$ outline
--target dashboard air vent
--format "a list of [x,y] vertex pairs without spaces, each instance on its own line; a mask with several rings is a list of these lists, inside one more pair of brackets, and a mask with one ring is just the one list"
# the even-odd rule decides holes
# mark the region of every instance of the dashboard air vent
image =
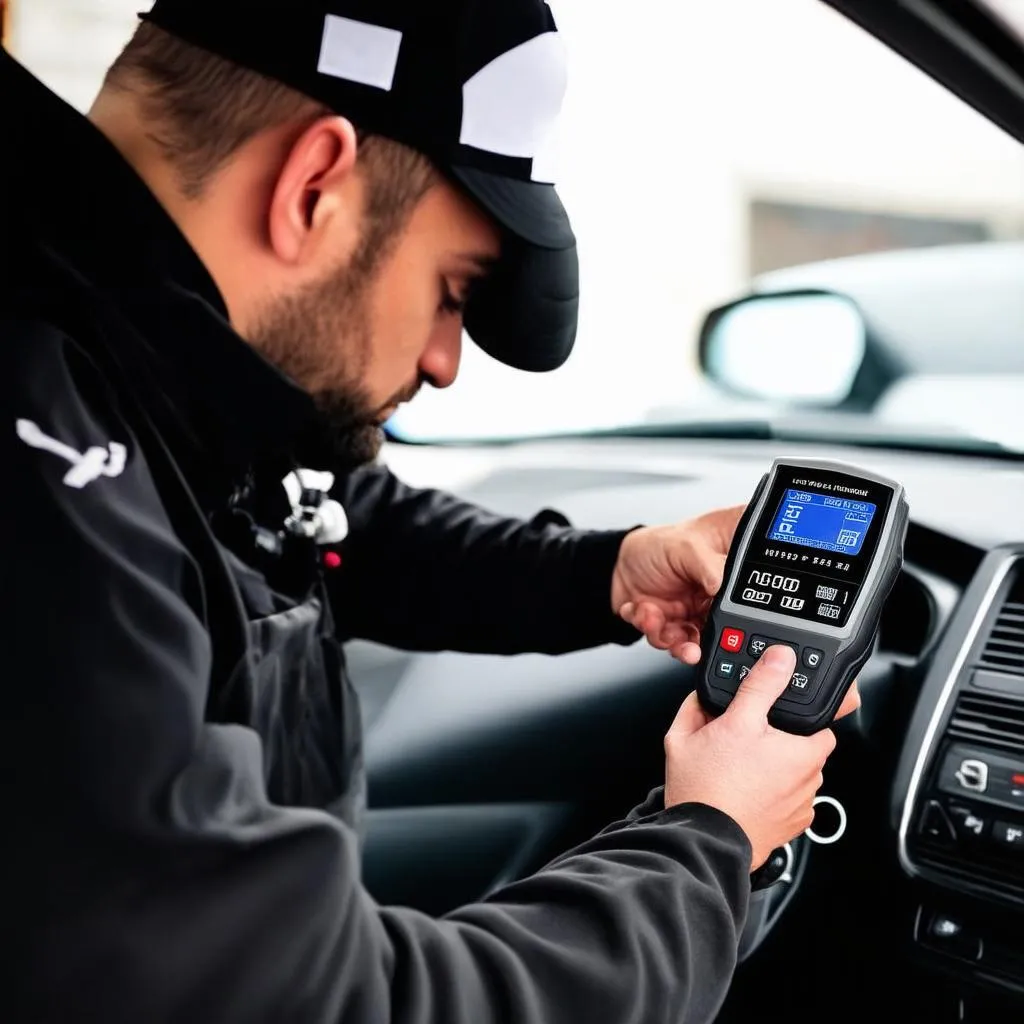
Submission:
[[1024,701],[990,695],[984,695],[965,692],[958,698],[948,728],[949,735],[972,742],[1007,750],[1024,752]]
[[954,879],[970,891],[980,890],[989,895],[995,895],[1002,903],[1008,898],[1018,905],[1024,904],[1024,888],[1022,884],[1018,857],[1014,854],[1009,856],[990,854],[974,856],[965,859],[962,851],[955,851],[929,840],[919,839],[915,845],[915,852],[921,863],[939,871],[946,877]]
[[981,656],[980,664],[998,671],[1024,675],[1024,573],[1018,563],[1011,586],[990,633]]

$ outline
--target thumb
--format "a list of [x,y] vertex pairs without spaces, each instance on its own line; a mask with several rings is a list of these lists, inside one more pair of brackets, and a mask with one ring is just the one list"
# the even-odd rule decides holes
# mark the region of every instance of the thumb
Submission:
[[787,646],[777,645],[769,648],[740,685],[725,714],[740,720],[747,726],[753,728],[763,727],[767,722],[767,715],[774,703],[783,693],[789,684],[796,667],[796,656],[793,650]]

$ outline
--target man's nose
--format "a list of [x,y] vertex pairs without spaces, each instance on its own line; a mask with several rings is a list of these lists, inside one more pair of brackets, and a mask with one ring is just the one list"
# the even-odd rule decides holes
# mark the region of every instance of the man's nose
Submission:
[[457,377],[461,361],[463,325],[461,317],[448,317],[436,327],[419,364],[421,376],[427,378],[436,388],[446,388],[452,385]]

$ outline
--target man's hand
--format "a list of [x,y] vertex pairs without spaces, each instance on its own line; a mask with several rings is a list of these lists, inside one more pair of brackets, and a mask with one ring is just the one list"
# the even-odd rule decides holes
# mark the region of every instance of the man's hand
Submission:
[[642,632],[654,647],[671,652],[674,657],[687,664],[698,664],[701,655],[699,640],[712,600],[721,587],[726,558],[745,505],[714,512],[674,526],[641,528],[628,535],[624,540],[613,575],[611,597],[613,611]]
[[[683,704],[666,738],[665,807],[691,802],[707,804],[726,813],[744,830],[752,845],[751,872],[762,866],[773,850],[801,835],[814,820],[813,801],[822,784],[822,770],[837,741],[829,728],[808,737],[795,736],[769,726],[767,715],[776,699],[784,692],[795,669],[795,656],[789,647],[777,646],[768,649],[739,688],[728,708],[716,719],[703,711],[694,692]],[[836,718],[854,712],[861,702],[855,686],[851,687]]]

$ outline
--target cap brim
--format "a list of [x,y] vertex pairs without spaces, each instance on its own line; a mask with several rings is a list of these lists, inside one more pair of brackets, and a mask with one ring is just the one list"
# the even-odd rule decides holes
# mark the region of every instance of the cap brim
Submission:
[[474,168],[456,166],[451,168],[451,173],[478,202],[507,230],[526,243],[543,248],[558,250],[575,248],[576,240],[565,208],[553,185],[536,182],[528,182],[491,173]]
[[553,186],[504,177],[473,168],[452,167],[451,174],[504,230],[506,236],[501,260],[491,275],[475,291],[466,310],[465,328],[476,343],[496,359],[516,369],[544,373],[562,366],[571,354],[576,339],[579,304],[579,271],[575,237],[566,210]]

